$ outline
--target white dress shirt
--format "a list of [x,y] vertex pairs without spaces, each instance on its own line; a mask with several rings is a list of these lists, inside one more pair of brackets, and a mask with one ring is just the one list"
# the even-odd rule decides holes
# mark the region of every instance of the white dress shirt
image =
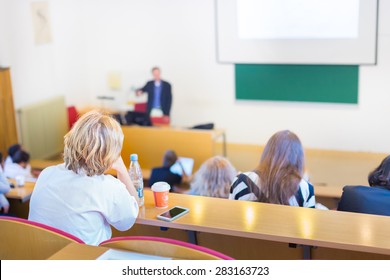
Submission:
[[18,176],[23,176],[26,180],[31,181],[31,180],[33,177],[31,173],[31,168],[29,164],[26,168],[24,168],[16,163],[11,163],[4,166],[4,175],[8,178],[14,179]]
[[10,189],[10,185],[3,173],[0,170],[0,208],[4,207],[5,206],[9,206],[9,203],[6,197],[5,198],[5,193],[7,193]]
[[88,176],[84,174],[78,174],[65,168],[64,164],[48,167],[42,171],[37,181],[31,197],[30,205],[29,220],[39,222],[62,230],[80,238],[86,243],[92,245],[97,245],[103,241],[111,238],[111,230],[110,225],[121,231],[128,230],[134,223],[138,215],[139,208],[135,198],[131,196],[122,182],[110,175]]

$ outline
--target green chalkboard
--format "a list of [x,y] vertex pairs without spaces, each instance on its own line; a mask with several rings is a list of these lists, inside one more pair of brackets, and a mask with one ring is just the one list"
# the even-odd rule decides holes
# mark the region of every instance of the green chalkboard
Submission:
[[358,104],[358,83],[359,67],[347,65],[284,65],[262,64],[235,64],[236,99],[241,100],[261,100],[284,101],[320,102],[341,103],[347,103]]

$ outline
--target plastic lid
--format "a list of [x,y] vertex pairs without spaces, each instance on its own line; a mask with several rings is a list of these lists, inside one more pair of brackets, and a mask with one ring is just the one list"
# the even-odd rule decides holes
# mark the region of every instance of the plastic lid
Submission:
[[138,161],[138,155],[136,154],[131,154],[130,156],[130,160],[133,161]]
[[165,182],[159,181],[161,182],[157,182],[153,184],[151,188],[153,190],[151,191],[158,192],[162,192],[169,191],[171,188],[169,184]]

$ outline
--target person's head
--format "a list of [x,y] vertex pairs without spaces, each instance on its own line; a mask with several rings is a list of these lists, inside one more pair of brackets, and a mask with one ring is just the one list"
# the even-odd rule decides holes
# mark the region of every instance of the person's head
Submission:
[[370,186],[382,186],[386,187],[390,189],[390,156],[387,156],[380,164],[376,169],[369,173],[368,178],[368,182]]
[[153,67],[151,72],[152,72],[153,79],[156,81],[160,81],[161,79],[161,71],[159,67]]
[[104,113],[96,111],[90,111],[82,116],[74,125],[70,131],[64,136],[64,159],[66,168],[76,173],[84,173],[89,176],[100,175],[110,168],[113,164],[120,156],[124,137],[120,125],[115,119]]
[[276,133],[270,138],[266,145],[262,154],[259,166],[256,169],[260,177],[260,183],[262,194],[260,201],[270,203],[287,205],[289,204],[289,200],[297,191],[303,175],[304,163],[304,153],[302,145],[297,135],[290,131],[285,130]]
[[12,158],[13,163],[14,163],[18,164],[24,168],[26,168],[30,160],[30,154],[22,150],[20,150],[16,152]]
[[167,150],[164,155],[163,162],[163,167],[170,167],[175,164],[178,158],[175,152],[176,151],[171,150]]
[[235,169],[229,160],[220,156],[216,156],[209,159],[202,164],[199,170],[194,174],[194,179],[191,184],[191,190],[194,194],[204,196],[223,198],[227,198],[229,195],[230,188],[235,176],[238,174]]
[[13,157],[17,151],[23,150],[22,149],[22,148],[20,144],[15,144],[11,146],[8,149],[8,154],[12,159]]

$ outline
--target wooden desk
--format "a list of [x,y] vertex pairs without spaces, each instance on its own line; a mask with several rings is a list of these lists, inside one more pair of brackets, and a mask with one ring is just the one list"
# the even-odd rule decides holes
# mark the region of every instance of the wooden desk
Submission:
[[122,126],[124,137],[124,142],[122,152],[122,156],[127,167],[130,162],[129,158],[132,153],[138,153],[141,167],[147,169],[151,169],[162,165],[163,157],[166,151],[170,149],[175,151],[180,156],[194,158],[194,172],[198,169],[203,162],[216,154],[216,143],[218,138],[225,135],[223,130],[203,130],[183,129],[167,127],[151,127],[129,126]]
[[225,200],[205,197],[175,194],[170,193],[169,200],[170,207],[178,205],[189,208],[191,212],[171,223],[157,220],[155,216],[167,210],[154,208],[153,195],[151,191],[145,191],[145,206],[141,208],[139,216],[136,222],[138,224],[210,233],[280,242],[364,252],[379,254],[390,255],[390,244],[388,240],[388,236],[390,229],[390,217],[342,212],[318,210],[250,202]]
[[316,197],[332,198],[336,199],[340,199],[343,192],[343,187],[335,186],[329,186],[327,185],[323,186],[319,185],[321,186],[314,186],[314,192]]
[[25,185],[22,187],[17,187],[15,182],[14,180],[10,180],[10,182],[12,182],[15,187],[16,188],[11,188],[10,190],[6,195],[7,198],[19,200],[23,203],[29,200],[33,191],[35,184],[36,183],[30,182],[25,182]]
[[82,244],[75,243],[71,243],[50,257],[49,260],[95,260],[109,249],[110,248],[101,247],[97,246],[93,246]]

